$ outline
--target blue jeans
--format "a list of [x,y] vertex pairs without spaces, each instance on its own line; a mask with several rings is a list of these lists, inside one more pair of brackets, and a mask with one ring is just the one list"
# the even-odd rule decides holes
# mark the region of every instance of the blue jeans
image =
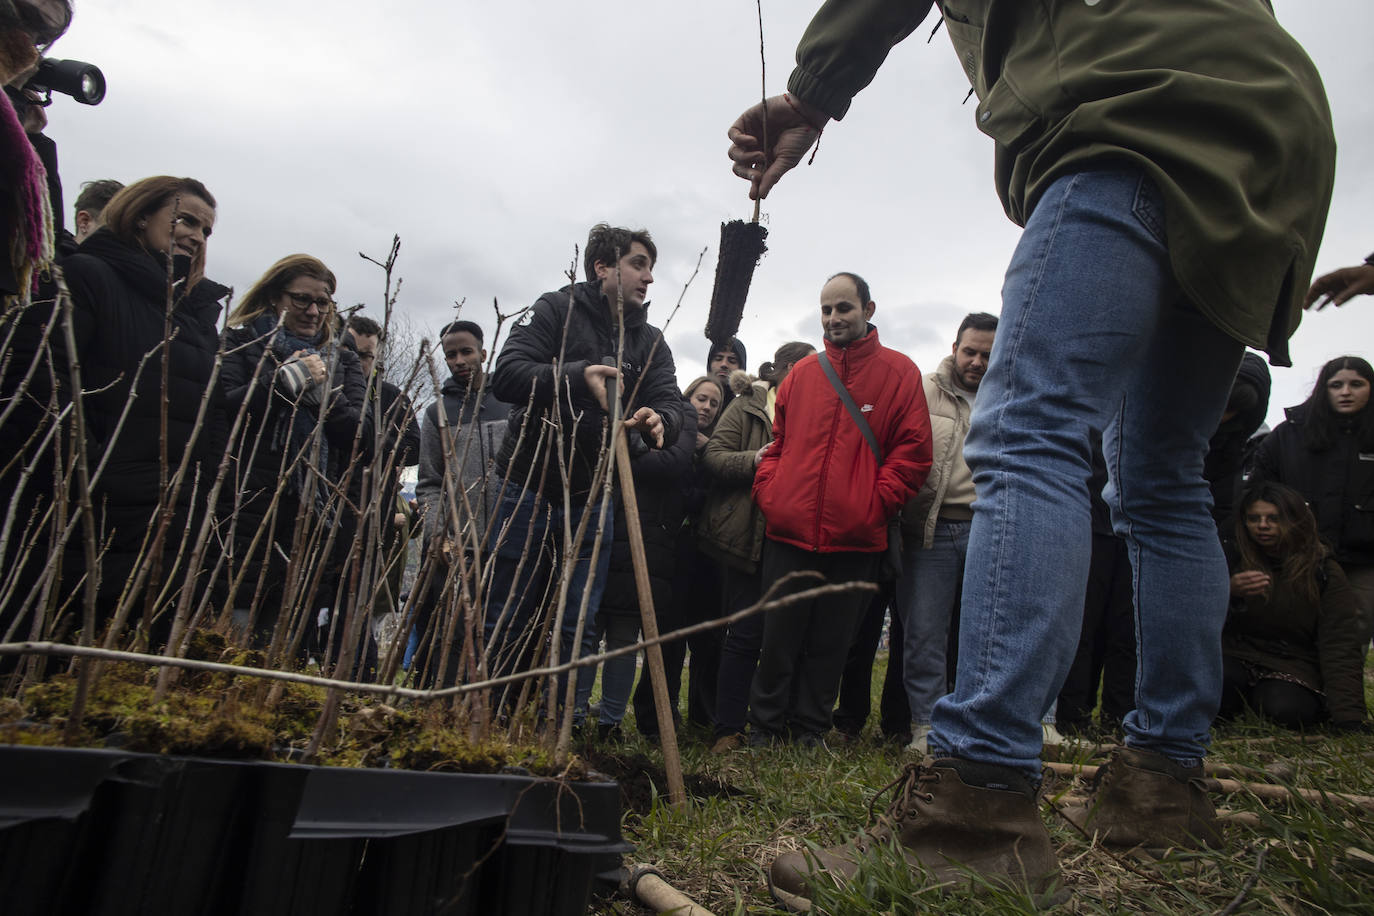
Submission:
[[[491,673],[498,675],[531,668],[541,648],[537,635],[543,625],[539,609],[553,614],[557,592],[550,584],[555,563],[562,565],[563,506],[552,504],[534,492],[525,490],[517,483],[507,483],[501,493],[489,548],[493,563],[484,606],[484,628]],[[569,584],[561,634],[559,658],[562,663],[586,653],[574,653],[577,622],[584,591],[590,590],[586,613],[593,619],[599,606],[609,567],[614,515],[608,510],[594,576],[591,567],[591,556],[596,542],[598,506],[593,508]],[[575,535],[584,506],[574,501],[569,522]],[[567,681],[560,676],[558,698],[561,703]],[[522,569],[519,562],[528,538],[529,552]],[[508,696],[519,694],[518,684],[507,689]]]
[[1220,638],[1229,589],[1226,564],[1209,514],[1210,492],[1202,477],[1203,457],[1224,409],[1244,349],[1185,300],[1170,268],[1162,196],[1139,170],[1127,167],[1066,174],[1047,189],[1028,222],[1005,278],[1001,319],[987,373],[981,384],[964,450],[977,491],[963,591],[961,634],[955,691],[937,703],[932,719],[931,753],[1020,768],[1031,778],[1039,777],[1040,717],[1050,708],[1072,662],[1078,639],[1091,550],[1089,430],[1102,429],[1110,482],[1105,492],[1116,532],[1127,540],[1132,563],[1139,658],[1134,709],[1124,722],[1128,743],[1187,763],[1204,755],[1222,684]]
[[932,545],[925,549],[915,537],[904,551],[902,576],[897,580],[897,605],[901,613],[904,636],[903,652],[904,682],[912,724],[929,725],[934,703],[947,693],[947,649],[950,624],[964,573],[965,560],[968,550],[970,521],[937,521]]
[[[608,725],[617,724],[623,719],[634,687],[640,653],[631,653],[601,662],[601,699],[598,723]],[[604,635],[607,651],[635,644],[640,637],[640,621],[619,615],[594,614],[584,629],[581,655],[586,656],[599,653]],[[574,719],[578,724],[584,719],[595,681],[596,666],[578,669]]]

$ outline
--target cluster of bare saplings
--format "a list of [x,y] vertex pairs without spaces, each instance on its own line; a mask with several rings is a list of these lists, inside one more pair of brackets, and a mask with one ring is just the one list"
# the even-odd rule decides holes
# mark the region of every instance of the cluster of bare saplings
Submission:
[[[474,740],[500,736],[545,743],[566,756],[572,729],[574,678],[556,676],[620,653],[647,649],[665,707],[657,634],[643,569],[644,641],[604,656],[561,659],[559,633],[567,614],[577,614],[577,646],[588,614],[587,594],[569,594],[577,549],[584,531],[607,524],[617,481],[632,494],[618,398],[603,426],[593,493],[580,516],[564,511],[564,531],[520,544],[522,569],[541,560],[553,568],[532,625],[518,635],[533,666],[493,679],[486,645],[498,645],[508,614],[495,615],[496,633],[483,633],[491,556],[508,535],[471,504],[475,492],[447,473],[438,507],[459,547],[422,553],[410,588],[403,597],[392,574],[408,560],[408,538],[385,536],[396,519],[397,452],[386,447],[386,431],[408,420],[384,414],[372,390],[384,373],[420,405],[434,398],[441,382],[431,342],[389,333],[396,318],[393,273],[399,241],[386,259],[382,348],[346,462],[324,454],[330,401],[291,404],[290,427],[312,428],[299,448],[283,449],[274,492],[255,492],[256,512],[244,516],[245,476],[269,432],[253,421],[249,398],[227,411],[219,393],[225,362],[236,355],[223,334],[187,440],[169,444],[166,399],[175,297],[169,280],[164,338],[144,352],[132,372],[94,389],[85,378],[73,327],[73,301],[55,267],[51,294],[7,307],[0,330],[6,388],[0,407],[1,479],[12,482],[0,530],[0,690],[11,697],[52,672],[70,668],[79,681],[68,727],[77,729],[93,681],[110,661],[139,662],[156,671],[157,699],[167,694],[185,668],[222,670],[271,682],[298,681],[327,688],[317,735],[325,734],[347,694],[443,704]],[[112,530],[106,507],[123,484],[110,460],[139,398],[157,398],[161,405],[158,479],[145,526],[134,532]],[[585,418],[564,399],[546,413],[528,409],[518,436],[535,438],[546,474],[560,474],[565,511],[572,507],[564,442]],[[216,632],[234,652],[234,665],[187,656],[195,633]],[[400,666],[419,601],[430,592],[439,596],[408,671]],[[446,467],[461,468],[475,438],[458,428],[441,437]],[[503,480],[493,471],[491,484],[538,487],[556,501],[557,481]],[[275,371],[265,346],[251,382]],[[498,310],[491,352],[496,354],[506,316]],[[336,342],[323,352],[334,385]],[[796,603],[812,595],[805,592],[751,610]],[[263,704],[281,698],[279,688],[257,692]],[[336,609],[319,635],[322,608]],[[439,687],[434,672],[457,672]],[[124,392],[123,402],[111,405],[110,392]],[[516,595],[494,596],[510,607]],[[391,627],[373,626],[393,614]]]

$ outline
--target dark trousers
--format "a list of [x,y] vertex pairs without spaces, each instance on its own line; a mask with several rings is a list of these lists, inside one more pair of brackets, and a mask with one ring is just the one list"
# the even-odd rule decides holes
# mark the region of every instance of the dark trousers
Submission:
[[[714,561],[697,550],[690,529],[683,528],[685,535],[679,543],[672,595],[665,608],[656,604],[656,617],[661,634],[722,616],[724,607],[720,569]],[[675,705],[680,691],[684,662],[690,649],[688,696],[688,719],[694,725],[707,729],[714,723],[717,683],[723,639],[722,630],[716,629],[661,645],[668,692]],[[635,717],[640,731],[645,734],[657,734],[657,724],[651,680],[647,666],[642,668],[634,696]],[[679,718],[675,707],[674,718]]]
[[1114,535],[1094,533],[1082,628],[1076,656],[1059,694],[1056,718],[1058,723],[1071,729],[1087,727],[1097,701],[1098,685],[1101,681],[1101,725],[1105,728],[1118,728],[1124,716],[1133,709],[1136,668],[1136,647],[1132,587],[1133,577],[1125,540]]
[[[762,651],[750,692],[749,724],[757,737],[802,741],[823,736],[829,729],[840,681],[858,624],[872,597],[870,592],[857,591],[816,599],[765,615]],[[772,584],[791,572],[809,570],[820,572],[827,583],[874,582],[882,554],[850,552],[819,554],[767,539],[763,551],[763,581]],[[781,590],[779,597],[813,587],[814,581],[801,581]]]
[[[474,631],[474,646],[480,646],[480,640],[476,638],[484,624],[479,608],[474,610],[467,602],[478,593],[473,582],[468,585],[468,598],[464,599],[458,561],[451,561],[440,552],[436,554],[427,548],[425,562],[433,565],[424,592],[411,598],[414,608],[413,630],[419,637],[411,669],[418,673],[417,686],[425,688],[443,688],[458,685],[464,671],[475,667],[476,659],[464,660],[468,626]],[[476,576],[480,561],[477,554],[466,550],[463,563],[469,577]],[[447,638],[447,659],[444,651]]]
[[1323,708],[1321,698],[1314,692],[1297,683],[1277,678],[1258,676],[1244,663],[1230,656],[1223,656],[1223,691],[1218,718],[1227,719],[1238,715],[1245,706],[1287,728],[1296,730],[1314,726],[1322,718]]
[[[716,738],[744,733],[749,702],[749,693],[761,650],[764,625],[763,614],[754,614],[739,621],[729,627],[722,646],[717,679],[714,734]],[[757,603],[761,594],[760,582],[761,571],[747,572],[727,566],[722,568],[722,600],[726,613],[733,613]]]
[[[861,621],[842,675],[838,702],[833,715],[834,728],[851,736],[859,735],[867,721],[871,708],[872,677],[874,661],[881,639],[884,619],[888,616],[893,597],[894,583],[880,583],[882,590],[874,596]],[[879,726],[882,736],[910,741],[911,714],[902,678],[903,666],[903,633],[900,614],[891,612],[889,628],[889,656],[879,707],[880,715]]]

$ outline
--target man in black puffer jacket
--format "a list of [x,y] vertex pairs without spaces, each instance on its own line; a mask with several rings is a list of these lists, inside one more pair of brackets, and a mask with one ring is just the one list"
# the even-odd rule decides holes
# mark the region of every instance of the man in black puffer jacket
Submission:
[[[507,434],[495,465],[506,476],[491,543],[495,563],[485,602],[487,654],[494,674],[528,668],[540,647],[523,637],[529,628],[542,626],[536,610],[541,605],[551,570],[542,542],[562,529],[565,485],[570,529],[576,531],[585,507],[593,498],[594,472],[606,438],[607,381],[618,376],[616,387],[627,426],[659,447],[675,439],[683,421],[672,355],[660,331],[647,323],[645,298],[657,252],[648,233],[597,225],[589,235],[584,262],[587,280],[541,297],[512,330],[493,372],[492,393],[513,406]],[[594,511],[579,546],[578,560],[569,582],[558,659],[573,657],[579,610],[587,590],[587,614],[595,615],[604,585],[614,523],[606,517],[595,574],[590,560],[597,540],[598,518]],[[613,368],[619,334],[616,315],[623,305],[624,347],[619,370]],[[521,565],[528,535],[532,540],[528,559]]]

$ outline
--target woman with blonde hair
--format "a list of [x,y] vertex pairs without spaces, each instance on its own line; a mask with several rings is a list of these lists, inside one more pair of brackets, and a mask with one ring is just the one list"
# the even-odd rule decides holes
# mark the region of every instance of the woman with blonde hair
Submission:
[[[303,253],[279,259],[250,289],[229,317],[222,384],[229,417],[243,413],[240,430],[228,447],[238,458],[234,483],[222,491],[234,504],[221,507],[234,517],[235,560],[255,571],[263,561],[278,567],[293,559],[318,555],[327,537],[323,527],[338,504],[331,496],[348,463],[362,416],[366,380],[356,353],[336,342],[335,276],[322,261]],[[230,596],[239,626],[251,626],[261,642],[277,622],[281,575],[268,575],[274,594],[260,604],[261,614],[243,604],[253,592],[252,579]]]

